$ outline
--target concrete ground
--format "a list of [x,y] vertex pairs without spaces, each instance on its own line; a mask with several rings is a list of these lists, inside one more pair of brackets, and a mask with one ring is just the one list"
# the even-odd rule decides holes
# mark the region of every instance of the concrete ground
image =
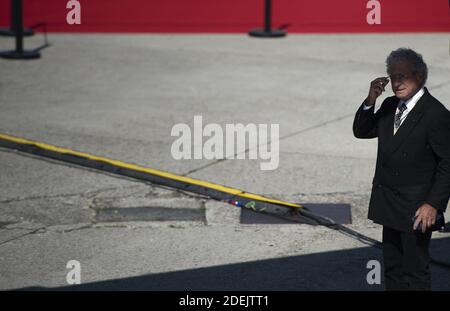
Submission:
[[[433,95],[450,108],[450,70],[448,34],[332,35],[293,35],[277,40],[254,39],[243,35],[111,35],[49,34],[52,46],[42,51],[43,59],[32,61],[0,61],[0,132],[197,178],[292,202],[309,203],[350,203],[354,222],[348,227],[380,240],[381,228],[366,219],[368,202],[376,155],[376,140],[356,140],[351,130],[354,113],[367,93],[372,78],[385,75],[384,60],[390,51],[403,45],[421,52],[429,66],[428,88]],[[372,259],[381,260],[380,251],[330,229],[302,224],[239,224],[239,208],[202,197],[35,157],[0,148],[0,289],[45,288],[66,289],[67,261],[80,261],[82,289],[222,290],[380,290],[384,286],[366,284],[367,262]],[[192,127],[194,115],[201,115],[205,123],[280,124],[280,166],[274,171],[260,171],[260,160],[175,160],[170,152],[174,139],[170,134],[174,124],[185,123]],[[432,242],[432,256],[450,263],[450,234],[436,233]],[[450,290],[450,270],[433,265],[433,289]],[[26,47],[31,48],[42,44],[42,36],[26,38]],[[0,38],[0,50],[12,49],[13,39]],[[383,97],[393,95],[389,89]]]

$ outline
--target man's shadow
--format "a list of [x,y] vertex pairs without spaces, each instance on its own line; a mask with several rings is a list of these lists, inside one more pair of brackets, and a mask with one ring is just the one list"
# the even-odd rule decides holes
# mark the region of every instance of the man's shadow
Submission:
[[[380,285],[367,283],[367,274],[372,270],[366,267],[369,260],[377,260],[382,263],[381,250],[370,247],[361,248],[351,249],[296,256],[278,258],[185,270],[137,276],[55,288],[34,287],[22,289],[29,290],[141,290],[164,291],[214,291],[218,290],[229,291],[245,291],[260,290],[269,291],[324,290],[384,290],[382,276]],[[432,257],[442,262],[447,262],[447,266],[432,265],[432,290],[450,290],[450,237],[431,240],[431,253]]]

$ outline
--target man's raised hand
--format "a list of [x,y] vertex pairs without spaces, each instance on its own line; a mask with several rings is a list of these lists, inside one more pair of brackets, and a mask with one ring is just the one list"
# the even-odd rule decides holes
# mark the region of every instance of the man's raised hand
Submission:
[[369,106],[373,106],[374,105],[376,100],[385,90],[385,86],[389,83],[389,79],[386,77],[378,77],[371,82],[368,96],[366,100],[366,104]]

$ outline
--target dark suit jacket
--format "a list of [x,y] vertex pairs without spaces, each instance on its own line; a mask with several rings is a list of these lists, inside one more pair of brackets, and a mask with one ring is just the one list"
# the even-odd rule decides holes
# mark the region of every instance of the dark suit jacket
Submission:
[[401,231],[408,232],[412,231],[412,220],[418,207],[425,202],[439,210],[445,211],[450,195],[450,112],[436,99],[426,89],[424,94],[409,113],[395,135],[393,134],[394,116],[399,100],[394,96],[385,99],[378,111],[374,114],[374,108],[364,111],[361,105],[357,112],[353,124],[353,131],[356,138],[373,138],[378,137],[378,147],[376,168],[369,207],[368,217],[375,222]]

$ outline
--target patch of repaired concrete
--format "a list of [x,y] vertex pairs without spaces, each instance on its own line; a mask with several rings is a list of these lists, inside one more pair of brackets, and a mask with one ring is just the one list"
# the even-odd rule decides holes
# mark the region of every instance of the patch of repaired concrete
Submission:
[[204,210],[188,208],[173,208],[163,207],[149,206],[147,207],[112,208],[99,210],[95,218],[96,222],[117,222],[140,221],[201,221],[206,222]]

